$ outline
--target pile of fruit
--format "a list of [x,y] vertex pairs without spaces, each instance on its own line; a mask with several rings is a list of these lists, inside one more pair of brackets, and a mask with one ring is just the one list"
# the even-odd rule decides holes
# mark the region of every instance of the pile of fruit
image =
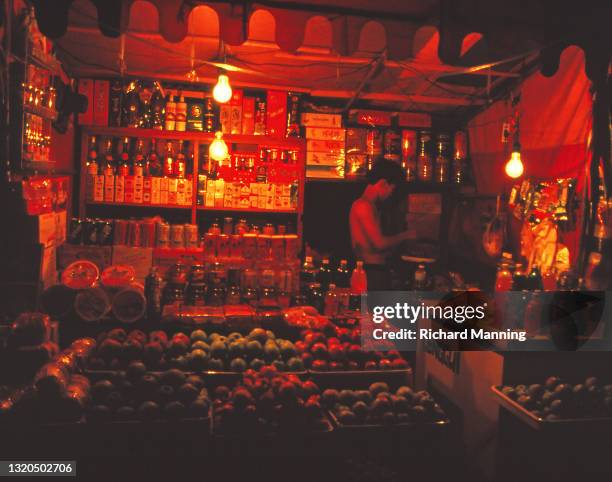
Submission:
[[536,417],[550,421],[565,419],[612,417],[612,384],[602,385],[596,377],[589,377],[583,383],[573,384],[564,382],[560,377],[551,376],[542,384],[507,386],[502,387],[501,391],[509,398],[514,400],[526,409],[532,412]]
[[361,347],[361,333],[360,328],[334,327],[331,333],[327,330],[323,332],[311,330],[304,330],[301,335],[301,340],[294,344],[301,357],[305,367],[317,371],[366,370],[380,370],[407,369],[409,366],[406,360],[401,357],[398,351],[394,350],[386,351],[364,351]]
[[91,386],[91,401],[86,411],[87,422],[100,423],[114,421],[153,421],[160,420],[203,419],[208,418],[210,405],[208,394],[201,377],[196,375],[188,375],[177,369],[171,369],[159,374],[147,373],[144,364],[140,362],[131,362],[125,371],[118,371],[109,379],[99,380]]
[[148,336],[140,330],[134,330],[129,333],[122,329],[115,329],[101,335],[98,340],[99,348],[89,361],[88,367],[93,370],[113,370],[124,369],[132,361],[141,361],[147,369],[155,371],[173,368],[189,371],[222,371],[243,372],[250,368],[257,370],[266,364],[273,364],[279,371],[304,371],[303,361],[297,354],[295,345],[290,341],[276,338],[273,332],[256,327],[246,337],[236,332],[226,336],[218,333],[208,333],[199,329],[192,331],[190,335],[180,332],[169,337],[164,331],[153,331]]
[[249,370],[243,374],[242,381],[232,388],[221,386],[215,387],[213,409],[215,431],[222,433],[264,433],[299,430],[304,431],[320,431],[328,427],[322,411],[318,386],[313,381],[303,381],[294,374],[281,373],[273,365],[266,365],[258,371]]
[[377,382],[370,385],[369,390],[343,390],[327,389],[322,393],[321,400],[323,406],[332,411],[340,424],[345,425],[390,425],[420,423],[431,423],[446,420],[446,416],[444,412],[427,391],[414,392],[410,387],[401,386],[393,394],[387,384],[382,382]]

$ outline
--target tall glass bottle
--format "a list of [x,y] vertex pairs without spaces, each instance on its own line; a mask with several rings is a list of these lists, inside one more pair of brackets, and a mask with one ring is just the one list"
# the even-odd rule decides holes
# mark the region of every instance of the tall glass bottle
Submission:
[[178,148],[172,171],[175,178],[184,178],[186,173],[186,158],[184,150],[184,140],[179,140]]
[[438,134],[436,143],[437,151],[435,170],[435,181],[438,183],[446,183],[449,179],[449,162],[448,153],[449,139],[448,135],[442,134]]
[[162,169],[157,150],[156,138],[152,138],[150,144],[149,153],[147,157],[145,169],[145,175],[150,176],[161,176],[162,172]]
[[421,131],[419,137],[419,145],[417,161],[417,170],[418,180],[428,182],[432,180],[432,159],[429,150],[429,146],[431,138],[431,133],[428,131]]
[[173,177],[174,173],[174,164],[175,164],[172,141],[167,141],[166,146],[163,164],[163,177]]
[[144,163],[145,165],[144,156],[144,142],[142,139],[138,139],[136,143],[135,151],[133,159],[133,174],[136,176],[144,176]]
[[119,169],[118,170],[118,174],[122,176],[130,176],[130,155],[129,151],[130,147],[130,141],[128,137],[123,138],[122,152],[121,150]]
[[115,162],[113,152],[113,142],[112,138],[108,138],[105,142],[105,153],[103,170],[105,175],[115,175],[116,169]]
[[97,155],[97,140],[95,136],[90,136],[88,144],[88,155],[86,164],[87,174],[90,175],[97,175],[99,172],[99,165]]

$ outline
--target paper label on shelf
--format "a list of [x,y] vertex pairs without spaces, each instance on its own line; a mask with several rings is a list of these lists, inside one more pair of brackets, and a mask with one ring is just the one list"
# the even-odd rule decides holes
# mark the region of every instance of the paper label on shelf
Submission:
[[134,176],[134,202],[137,203],[143,203],[143,176]]
[[105,194],[104,187],[105,179],[103,175],[95,175],[94,178],[94,190],[93,201],[100,202],[104,201]]
[[324,140],[308,139],[307,142],[307,152],[313,151],[320,152],[326,152],[336,154],[345,154],[345,140],[330,141],[332,140]]
[[124,176],[115,176],[115,201],[118,202],[124,202],[125,200],[125,180]]
[[151,190],[152,186],[151,177],[147,176],[145,176],[143,180],[143,204],[151,204]]
[[169,204],[169,194],[167,190],[165,191],[160,191],[159,194],[159,204],[161,205],[165,205]]
[[124,176],[124,198],[126,203],[134,203],[135,187],[134,176]]
[[266,209],[266,200],[267,196],[263,195],[259,195],[261,196],[258,196],[258,203],[257,208],[260,209]]
[[329,128],[307,127],[306,130],[306,139],[331,140],[341,141],[345,139],[345,129],[337,128]]
[[115,176],[110,174],[104,176],[104,202],[114,202],[114,180]]
[[193,199],[193,184],[190,179],[185,181],[184,192],[184,204],[190,206],[191,206]]
[[244,96],[243,99],[242,122],[241,130],[242,134],[247,135],[253,135],[254,129],[255,97],[250,97]]
[[325,127],[338,128],[342,127],[342,115],[338,114],[305,113],[301,114],[301,123],[303,126],[314,127]]
[[344,153],[340,154],[336,154],[329,152],[316,152],[308,151],[307,154],[307,166],[315,165],[328,166],[344,166],[345,160]]
[[215,203],[215,198],[214,191],[207,191],[205,197],[205,206],[208,207],[214,207]]
[[159,204],[161,203],[161,199],[160,195],[161,191],[160,189],[161,183],[161,178],[157,177],[152,177],[151,180],[151,204]]

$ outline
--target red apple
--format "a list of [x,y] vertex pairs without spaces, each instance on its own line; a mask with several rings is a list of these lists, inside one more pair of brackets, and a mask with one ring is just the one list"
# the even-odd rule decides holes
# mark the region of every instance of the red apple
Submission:
[[188,346],[190,346],[190,338],[184,333],[181,332],[174,334],[172,338],[172,341],[179,341],[183,343]]
[[301,354],[301,358],[305,368],[307,368],[307,369],[311,367],[314,359],[312,355],[310,353],[306,352]]
[[326,336],[322,333],[318,332],[314,333],[313,334],[313,340],[315,344],[317,343],[321,343],[325,344],[327,339],[326,340]]
[[364,367],[366,371],[367,370],[376,370],[377,368],[377,364],[375,361],[371,360],[370,360],[366,362]]
[[397,358],[391,361],[393,369],[405,369],[409,367],[408,363],[405,359],[401,358]]
[[339,362],[343,361],[345,358],[345,352],[343,348],[339,345],[335,345],[337,346],[330,346],[329,351],[329,356],[330,360],[336,361]]
[[344,369],[344,365],[342,362],[336,361],[331,361],[329,364],[329,370],[334,371],[341,371]]
[[378,363],[379,368],[382,370],[388,370],[392,368],[392,365],[390,360],[386,359],[381,359]]
[[316,371],[327,371],[328,367],[327,361],[323,360],[314,360],[312,364],[312,369]]
[[305,342],[300,340],[300,341],[295,342],[295,344],[294,345],[298,354],[301,354],[305,352],[307,348],[307,346]]
[[332,346],[336,345],[340,345],[340,340],[336,337],[329,337],[327,341],[327,345],[331,347]]

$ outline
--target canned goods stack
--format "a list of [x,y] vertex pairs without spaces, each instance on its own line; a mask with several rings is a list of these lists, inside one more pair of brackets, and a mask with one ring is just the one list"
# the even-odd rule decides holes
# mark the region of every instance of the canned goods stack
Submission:
[[163,248],[187,248],[194,249],[200,247],[198,225],[182,224],[170,225],[165,222],[157,222],[151,219],[135,220],[115,219],[117,220],[87,219],[72,218],[67,243],[75,245],[124,246],[150,248],[158,247]]

